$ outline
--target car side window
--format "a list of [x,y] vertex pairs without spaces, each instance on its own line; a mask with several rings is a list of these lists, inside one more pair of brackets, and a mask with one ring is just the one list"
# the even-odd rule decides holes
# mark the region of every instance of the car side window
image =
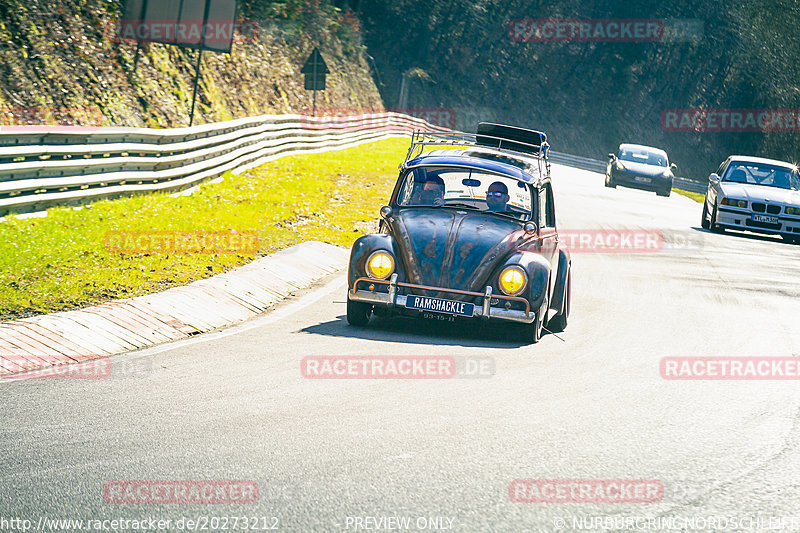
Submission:
[[727,162],[727,160],[722,163],[717,172],[718,177],[719,176],[722,176],[726,166]]
[[545,227],[554,228],[556,224],[555,223],[555,215],[554,200],[553,195],[552,188],[550,183],[546,183],[543,188],[545,195],[545,202],[544,206],[545,216]]

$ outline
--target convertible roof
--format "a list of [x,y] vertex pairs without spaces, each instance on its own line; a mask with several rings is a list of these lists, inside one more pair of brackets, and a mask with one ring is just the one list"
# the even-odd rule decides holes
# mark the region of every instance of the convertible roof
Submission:
[[[528,183],[538,182],[540,178],[538,167],[529,164],[520,159],[513,163],[500,160],[505,154],[493,154],[489,151],[479,151],[473,150],[439,150],[425,153],[405,163],[404,168],[410,168],[424,166],[441,166],[471,168],[504,175]],[[499,157],[492,157],[494,155]]]

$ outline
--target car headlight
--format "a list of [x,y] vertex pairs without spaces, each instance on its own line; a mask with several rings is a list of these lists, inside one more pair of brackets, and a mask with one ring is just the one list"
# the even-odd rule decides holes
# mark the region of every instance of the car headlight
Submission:
[[514,296],[522,292],[527,282],[527,277],[523,269],[518,266],[508,266],[500,273],[498,286],[505,295]]
[[621,162],[617,161],[615,165],[616,170],[624,170],[624,167]]
[[786,207],[786,214],[793,215],[800,215],[800,208],[790,207]]
[[376,251],[371,254],[368,259],[366,265],[366,270],[369,277],[376,279],[386,279],[394,272],[395,264],[394,259],[391,254],[385,251]]
[[734,207],[747,208],[747,202],[743,200],[739,200],[730,198],[723,198],[721,201],[721,205],[725,205]]
[[670,171],[669,170],[665,170],[662,174],[662,177],[667,178],[671,177],[672,175]]

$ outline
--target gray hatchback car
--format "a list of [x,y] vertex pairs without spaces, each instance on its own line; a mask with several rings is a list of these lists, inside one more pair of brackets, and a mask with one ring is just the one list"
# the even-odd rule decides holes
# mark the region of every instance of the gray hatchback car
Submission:
[[670,164],[666,152],[657,148],[633,144],[621,144],[616,154],[608,153],[609,160],[607,164],[605,183],[606,187],[614,188],[618,185],[629,187],[654,191],[660,196],[669,196],[672,188],[674,176],[673,171],[677,168],[675,164]]

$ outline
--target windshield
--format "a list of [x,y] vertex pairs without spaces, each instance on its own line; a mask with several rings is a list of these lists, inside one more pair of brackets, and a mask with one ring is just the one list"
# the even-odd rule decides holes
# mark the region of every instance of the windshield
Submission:
[[403,178],[398,194],[396,203],[400,206],[427,206],[468,208],[483,211],[488,211],[525,219],[531,217],[531,191],[528,185],[515,179],[474,169],[431,167],[417,167],[408,172]]
[[732,162],[727,169],[723,178],[723,181],[735,183],[742,183],[774,187],[783,189],[796,190],[800,190],[800,176],[796,169],[778,166],[754,163]]
[[644,164],[664,167],[668,167],[668,160],[666,156],[663,152],[660,152],[637,148],[625,148],[619,150],[618,159],[625,161],[635,162]]

